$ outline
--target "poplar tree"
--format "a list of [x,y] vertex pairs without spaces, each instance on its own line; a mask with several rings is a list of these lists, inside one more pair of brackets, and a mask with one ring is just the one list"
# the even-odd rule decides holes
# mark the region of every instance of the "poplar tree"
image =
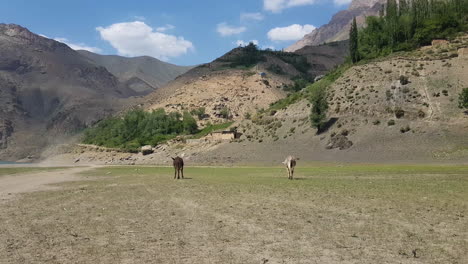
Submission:
[[355,63],[359,61],[358,41],[358,30],[356,20],[356,19],[354,16],[350,32],[350,54],[352,62]]

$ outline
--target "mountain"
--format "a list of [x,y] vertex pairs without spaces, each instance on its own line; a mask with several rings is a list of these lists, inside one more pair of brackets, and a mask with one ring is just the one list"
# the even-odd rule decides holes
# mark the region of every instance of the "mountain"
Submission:
[[[212,122],[216,123],[227,122],[221,112],[227,110],[233,120],[243,119],[245,115],[251,114],[262,108],[268,108],[270,104],[285,97],[287,93],[284,88],[293,85],[295,79],[307,79],[311,81],[317,76],[324,74],[337,65],[343,63],[348,51],[348,43],[344,41],[315,47],[306,47],[294,53],[267,50],[248,53],[249,47],[236,48],[212,62],[197,67],[180,76],[173,81],[149,95],[145,99],[145,107],[149,109],[163,108],[167,111],[174,111],[195,110],[202,107],[206,110],[206,118],[202,122]],[[257,59],[246,64],[241,63],[257,56]],[[261,73],[267,74],[263,77]]]
[[365,22],[365,16],[378,15],[378,14],[385,0],[353,0],[347,10],[344,10],[339,12],[333,16],[329,23],[318,28],[306,35],[296,43],[285,49],[285,51],[293,52],[307,46],[314,46],[329,42],[344,40],[348,39],[350,25],[354,17],[356,17],[358,26],[363,26]]
[[62,43],[37,35],[20,26],[12,24],[0,24],[0,159],[12,159],[38,155],[48,144],[55,143],[109,115],[115,113],[131,102],[129,98],[137,94],[134,90],[130,89],[104,67],[97,64]]
[[178,76],[193,68],[188,66],[179,66],[164,62],[151,57],[145,56],[130,58],[113,55],[101,55],[80,49],[78,52],[96,64],[105,67],[108,71],[114,75],[124,84],[135,92],[141,95],[145,95],[151,92],[173,80]]

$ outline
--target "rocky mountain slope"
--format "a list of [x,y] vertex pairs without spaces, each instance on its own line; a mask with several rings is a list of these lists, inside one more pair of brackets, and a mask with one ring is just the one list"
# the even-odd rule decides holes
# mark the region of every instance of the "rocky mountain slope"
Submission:
[[102,118],[119,110],[127,103],[123,100],[136,94],[103,67],[93,63],[87,58],[81,55],[64,44],[35,34],[20,26],[11,24],[0,24],[0,143],[0,159],[12,159],[38,155],[43,148],[52,142],[59,141],[68,133],[78,131]]
[[173,80],[178,76],[186,72],[192,68],[187,66],[179,66],[164,62],[154,58],[145,56],[129,58],[115,55],[101,55],[80,49],[78,52],[89,59],[96,64],[104,67],[111,73],[118,78],[120,82],[124,83],[128,87],[140,95],[146,95]]
[[284,50],[294,52],[306,46],[316,46],[325,43],[349,39],[350,24],[355,16],[359,27],[365,24],[365,16],[378,15],[380,9],[385,0],[353,0],[348,9],[339,12],[333,16],[329,23],[318,28],[306,35],[300,40]]
[[[146,98],[145,107],[149,109],[163,108],[169,111],[195,110],[201,107],[205,108],[207,116],[206,121],[218,123],[227,121],[221,112],[226,109],[230,112],[228,117],[234,120],[242,119],[247,114],[252,114],[262,108],[266,108],[272,103],[286,96],[283,87],[292,84],[292,78],[299,76],[313,80],[315,76],[324,74],[337,65],[343,62],[348,50],[347,42],[338,42],[316,47],[307,47],[300,50],[296,53],[289,53],[265,51],[261,51],[262,59],[255,66],[247,67],[230,67],[231,62],[245,51],[241,48],[236,48],[213,62],[197,67],[182,75],[168,85],[157,90]],[[267,74],[262,77],[260,73]],[[307,67],[302,66],[307,62]]]
[[[260,164],[279,165],[286,155],[295,155],[301,158],[300,164],[322,162],[397,163],[466,163],[468,156],[468,115],[457,107],[458,95],[464,87],[468,87],[468,34],[447,44],[425,47],[413,52],[400,53],[365,64],[353,66],[345,71],[328,89],[328,100],[330,107],[327,115],[329,129],[319,134],[311,125],[309,119],[311,105],[305,98],[281,110],[268,110],[252,113],[252,118],[245,118],[240,115],[233,126],[242,134],[238,140],[222,141],[206,139],[196,140],[176,140],[156,147],[155,153],[148,155],[122,153],[105,150],[93,150],[78,148],[52,160],[56,162],[73,161],[81,163],[132,164],[168,164],[171,156],[182,155],[188,164]],[[269,88],[255,82],[256,77],[252,76],[244,81],[259,87],[249,89],[267,92]],[[207,79],[215,78],[210,75],[194,82],[200,87],[205,87]],[[232,80],[228,87],[235,87],[235,83],[241,82]],[[182,105],[186,103],[183,96],[178,103]],[[242,73],[238,72],[238,80],[241,80]],[[214,89],[224,84],[219,84],[212,87]]]

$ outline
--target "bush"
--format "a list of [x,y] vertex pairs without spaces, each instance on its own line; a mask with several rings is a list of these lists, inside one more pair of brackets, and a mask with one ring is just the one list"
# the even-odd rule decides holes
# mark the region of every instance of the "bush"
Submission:
[[404,117],[405,113],[405,111],[404,110],[400,108],[396,108],[394,112],[396,118],[400,119],[400,118]]
[[380,120],[375,120],[374,122],[373,120],[373,125],[380,125],[381,121],[380,123]]
[[401,75],[399,78],[400,83],[401,85],[405,85],[409,83],[409,81],[408,77],[404,76],[405,75]]
[[195,109],[191,111],[191,114],[197,116],[199,120],[201,120],[205,118],[206,116],[206,112],[204,111],[206,111],[204,107],[200,107],[200,108]]
[[468,109],[468,88],[464,88],[460,94],[459,95],[459,99],[458,104],[459,102],[459,108],[463,108]]
[[225,108],[221,109],[220,114],[222,118],[227,119],[230,117],[230,112],[228,107],[223,107]]
[[420,110],[418,112],[418,117],[421,118],[425,118],[426,114],[424,111]]
[[389,120],[387,123],[388,126],[392,126],[395,125],[395,120],[391,119],[393,120]]
[[411,130],[408,124],[407,126],[403,127],[400,128],[400,132],[403,133],[409,132]]

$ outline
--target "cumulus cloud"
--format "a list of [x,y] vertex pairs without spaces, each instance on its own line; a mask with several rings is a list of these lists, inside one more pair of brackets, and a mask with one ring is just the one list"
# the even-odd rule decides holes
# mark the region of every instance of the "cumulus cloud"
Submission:
[[[71,48],[75,50],[84,50],[89,51],[94,53],[98,53],[102,52],[102,50],[96,47],[92,47],[82,43],[74,43],[70,42],[67,38],[63,38],[57,37],[59,38],[54,38],[54,40],[61,42],[67,45]],[[42,36],[46,37],[47,36],[41,35]]]
[[228,24],[224,22],[217,25],[217,31],[222,37],[227,36],[236,35],[246,31],[246,27],[240,26],[242,27],[237,27],[228,25]]
[[[311,5],[317,3],[318,0],[263,0],[264,8],[266,10],[276,13],[280,12],[284,9],[294,7],[307,5]],[[333,0],[336,1],[345,1],[343,0]]]
[[254,44],[258,46],[259,45],[259,41],[257,40],[251,40],[247,42],[242,40],[237,40],[236,42],[236,46],[240,46],[243,47],[248,45],[252,42]]
[[295,24],[285,27],[279,27],[271,29],[268,33],[268,38],[273,41],[293,41],[301,39],[305,35],[313,31],[316,28],[312,25],[307,25],[309,24],[304,25]]
[[177,57],[185,54],[194,48],[193,44],[182,37],[179,37],[155,31],[149,26],[143,22],[139,21],[132,22],[126,22],[113,24],[107,27],[97,27],[96,29],[100,34],[102,39],[108,41],[118,52],[121,56],[137,56],[148,55],[163,60],[167,60],[172,57]]
[[169,30],[171,30],[175,28],[176,27],[170,24],[166,24],[165,26],[159,27],[156,28],[156,31],[161,32],[165,32]]
[[264,15],[263,15],[260,13],[241,13],[240,18],[241,21],[250,21],[248,20],[260,21],[264,19]]

